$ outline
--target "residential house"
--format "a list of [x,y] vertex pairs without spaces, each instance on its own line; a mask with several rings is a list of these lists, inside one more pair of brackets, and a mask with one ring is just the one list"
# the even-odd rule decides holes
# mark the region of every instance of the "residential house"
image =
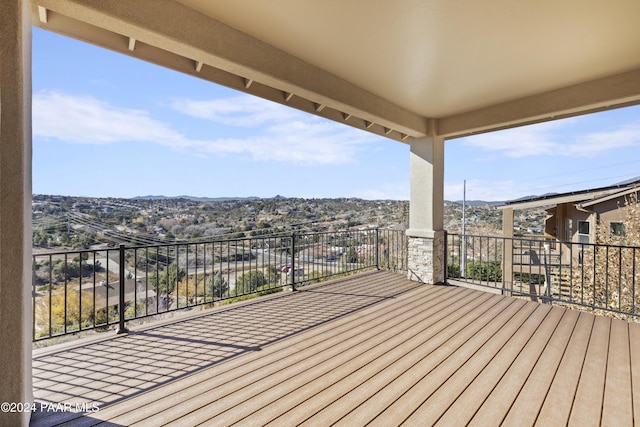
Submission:
[[[506,214],[513,215],[513,210],[540,207],[546,207],[547,214],[544,227],[544,236],[561,242],[580,243],[596,243],[596,227],[605,227],[606,232],[620,235],[624,232],[622,224],[625,214],[625,207],[630,196],[640,191],[640,178],[610,186],[565,193],[515,200],[498,207]],[[513,231],[503,228],[504,236],[513,235]],[[509,222],[503,222],[504,226],[508,227]]]
[[[544,234],[526,237],[545,239],[549,246],[550,255],[557,257],[561,263],[581,262],[582,249],[575,244],[597,244],[597,233],[602,233],[607,237],[612,234],[620,236],[624,234],[623,221],[626,215],[626,207],[630,196],[640,191],[640,177],[626,182],[610,186],[550,195],[515,200],[498,207],[503,211],[503,236],[509,238],[514,236],[514,210],[543,207],[547,213],[544,226]],[[536,252],[534,257],[540,261],[543,255]],[[526,257],[526,262],[531,263],[530,259]]]

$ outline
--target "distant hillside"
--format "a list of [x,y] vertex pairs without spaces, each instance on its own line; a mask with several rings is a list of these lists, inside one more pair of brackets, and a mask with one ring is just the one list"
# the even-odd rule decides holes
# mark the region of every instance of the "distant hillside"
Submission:
[[[257,200],[261,198],[257,197],[219,197],[215,198],[190,196],[186,195],[176,196],[150,195],[145,196],[138,196],[131,198],[134,200],[162,200],[183,199],[195,201],[200,202],[220,202],[224,201],[247,200]],[[277,199],[281,196],[276,196]]]
[[[466,203],[467,206],[498,206],[503,205],[507,203],[520,201],[523,200],[528,200],[532,199],[537,198],[549,197],[557,195],[559,193],[546,193],[541,195],[532,195],[526,196],[511,200],[503,201],[494,201],[472,200],[467,200]],[[446,202],[462,205],[463,201],[461,199],[456,201],[448,201]]]
[[[471,200],[466,200],[466,202],[465,202],[467,206],[494,206],[501,205],[505,203],[504,201],[493,201]],[[445,202],[458,204],[460,205],[464,204],[462,200],[458,200],[456,201],[445,201]]]

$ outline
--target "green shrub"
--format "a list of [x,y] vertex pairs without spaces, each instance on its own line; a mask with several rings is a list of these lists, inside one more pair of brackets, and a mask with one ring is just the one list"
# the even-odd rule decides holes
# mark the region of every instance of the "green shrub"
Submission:
[[452,278],[457,278],[461,277],[461,268],[459,264],[455,264],[451,263],[447,265],[447,277]]
[[492,281],[497,282],[502,281],[502,271],[500,262],[496,261],[471,261],[466,264],[466,275],[469,279],[485,281]]

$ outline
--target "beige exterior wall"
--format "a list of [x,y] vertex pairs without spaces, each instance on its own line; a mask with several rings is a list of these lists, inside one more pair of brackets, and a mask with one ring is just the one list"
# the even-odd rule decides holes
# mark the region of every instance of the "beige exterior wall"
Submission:
[[444,138],[435,135],[428,137],[411,139],[410,168],[411,175],[410,192],[410,223],[407,232],[409,248],[408,275],[409,279],[427,283],[441,283],[445,281],[444,261],[444,249],[445,243],[443,226],[444,208]]
[[[589,238],[591,243],[596,243],[596,239],[597,235],[596,231],[598,227],[606,233],[608,233],[611,222],[623,222],[626,217],[627,213],[625,206],[626,201],[624,196],[620,196],[594,205],[582,210],[570,203],[559,205],[553,209],[554,217],[549,221],[557,226],[557,238],[561,241],[569,241],[575,243],[580,243],[580,236],[578,232],[578,221],[588,221],[590,228]],[[571,219],[572,223],[572,230],[567,230],[567,219]],[[547,224],[547,232],[551,233],[550,224]],[[570,239],[566,239],[567,231],[571,237]]]
[[[562,246],[562,248],[556,247],[555,252],[562,254],[562,263],[579,262],[580,256],[580,251],[575,247],[571,247],[570,243],[580,243],[580,236],[578,233],[578,221],[589,221],[589,243],[595,243],[595,235],[594,228],[595,222],[592,214],[577,209],[573,203],[563,203],[557,205],[553,211],[553,216],[547,223],[547,231],[550,235],[555,236]],[[569,225],[567,219],[571,220]]]
[[444,205],[444,138],[432,136],[421,138],[412,138],[410,154],[410,223],[407,232],[408,236],[433,238],[435,231],[443,231]]
[[546,210],[547,218],[545,218],[545,227],[544,231],[545,235],[550,236],[557,236],[557,225],[556,208],[554,207]]
[[[0,402],[32,402],[31,341],[32,318],[31,299],[31,33],[30,4],[25,0],[3,0],[0,4],[0,311],[0,368],[2,375],[0,390]],[[30,412],[0,413],[0,425],[5,426],[29,425]]]
[[[595,223],[592,217],[592,213],[577,209],[574,204],[570,203],[559,204],[554,208],[547,210],[553,216],[547,220],[545,227],[545,232],[552,236],[556,236],[557,241],[579,243],[578,225],[578,221],[590,221],[590,234],[589,232],[590,243],[593,243],[595,238],[594,229]],[[566,221],[569,219],[572,220],[570,224]]]
[[[623,222],[627,214],[625,207],[626,199],[624,195],[580,209],[574,203],[563,203],[547,210],[552,217],[547,220],[545,229],[546,233],[556,237],[559,242],[566,242],[562,249],[562,261],[566,263],[572,261],[577,263],[580,258],[580,252],[577,246],[570,248],[568,243],[576,244],[581,243],[582,236],[579,232],[579,222],[586,220],[589,224],[589,244],[596,244],[598,232],[605,233],[602,237],[609,237],[611,222]],[[571,228],[570,228],[567,220],[571,220]],[[573,261],[569,258],[573,252]]]
[[570,232],[571,237],[570,242],[575,243],[580,243],[581,236],[583,236],[579,232],[579,222],[585,221],[589,223],[589,233],[588,235],[589,239],[588,243],[595,243],[595,235],[596,217],[593,213],[581,211],[572,206],[567,210],[567,214],[565,218],[571,218],[572,222],[572,228]]
[[625,201],[624,197],[619,197],[621,198],[614,199],[595,206],[594,207],[599,217],[599,227],[601,227],[601,231],[607,233],[606,236],[609,237],[610,227],[612,222],[623,222],[628,214],[628,210],[625,206]]

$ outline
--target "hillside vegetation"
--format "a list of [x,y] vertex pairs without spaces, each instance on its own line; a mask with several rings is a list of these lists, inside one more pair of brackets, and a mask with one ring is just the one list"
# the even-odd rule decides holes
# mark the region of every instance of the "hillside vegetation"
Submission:
[[[198,200],[187,198],[151,198],[129,199],[36,195],[33,198],[33,243],[35,251],[49,249],[83,249],[114,246],[123,243],[130,245],[150,245],[177,241],[181,242],[269,235],[295,231],[307,232],[334,231],[357,228],[382,228],[407,229],[409,221],[409,202],[353,199],[313,199],[293,198]],[[501,233],[502,213],[493,205],[466,206],[467,234],[497,235]],[[451,233],[461,233],[462,207],[460,203],[445,202],[444,228]],[[540,229],[544,212],[524,212],[519,219],[519,225],[525,233],[527,229]]]

